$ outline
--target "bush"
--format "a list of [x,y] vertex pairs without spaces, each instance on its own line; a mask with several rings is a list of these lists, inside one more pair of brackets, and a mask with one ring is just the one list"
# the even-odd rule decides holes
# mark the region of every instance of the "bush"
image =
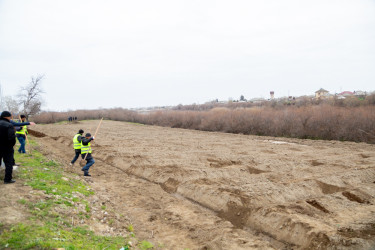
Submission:
[[354,105],[350,107],[344,107],[326,104],[321,105],[299,106],[300,105],[291,106],[275,107],[269,106],[244,108],[242,107],[233,109],[224,107],[218,107],[208,110],[171,110],[155,111],[147,113],[139,113],[132,111],[119,108],[114,109],[92,110],[80,110],[72,112],[46,112],[34,117],[34,121],[38,123],[52,123],[67,120],[67,116],[77,116],[79,120],[104,118],[110,120],[123,121],[177,128],[193,129],[207,131],[213,131],[259,135],[303,138],[333,140],[343,140],[373,143],[375,138],[375,110],[373,106],[367,105]]

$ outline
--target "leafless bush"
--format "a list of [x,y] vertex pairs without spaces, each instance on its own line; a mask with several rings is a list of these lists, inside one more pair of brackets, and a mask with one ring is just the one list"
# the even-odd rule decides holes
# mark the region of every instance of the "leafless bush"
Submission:
[[321,105],[305,106],[300,107],[296,106],[285,106],[281,108],[264,107],[236,108],[235,109],[219,107],[209,110],[200,111],[184,110],[173,110],[155,111],[147,113],[138,113],[134,111],[119,108],[113,109],[89,110],[80,110],[69,112],[45,112],[33,117],[34,121],[38,123],[52,123],[67,120],[69,116],[77,117],[80,120],[105,118],[106,119],[131,122],[177,128],[193,129],[207,131],[218,131],[222,132],[260,135],[332,140],[346,140],[360,142],[375,142],[375,110],[373,106],[341,107],[325,104]]

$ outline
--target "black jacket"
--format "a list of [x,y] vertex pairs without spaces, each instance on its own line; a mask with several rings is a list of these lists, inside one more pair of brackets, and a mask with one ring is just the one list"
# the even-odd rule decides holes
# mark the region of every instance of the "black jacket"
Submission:
[[0,118],[0,150],[5,151],[7,151],[12,150],[12,149],[16,142],[15,135],[15,131],[14,127],[10,122],[10,121],[5,118]]

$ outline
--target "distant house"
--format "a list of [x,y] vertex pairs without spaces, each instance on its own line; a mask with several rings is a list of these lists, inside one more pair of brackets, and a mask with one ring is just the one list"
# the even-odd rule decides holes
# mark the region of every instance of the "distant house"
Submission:
[[359,98],[365,98],[366,96],[366,92],[358,90],[359,91],[354,91],[354,95]]
[[249,100],[251,103],[261,103],[267,100],[263,98],[253,98]]
[[366,92],[358,90],[359,91],[350,92],[352,91],[344,91],[336,95],[340,99],[344,99],[350,97],[365,98],[366,96]]
[[325,98],[329,96],[329,91],[326,90],[322,88],[320,89],[319,90],[315,92],[315,98],[319,99],[321,98]]
[[354,92],[348,91],[344,91],[338,94],[339,97],[345,97],[343,98],[347,97],[355,95],[354,94]]

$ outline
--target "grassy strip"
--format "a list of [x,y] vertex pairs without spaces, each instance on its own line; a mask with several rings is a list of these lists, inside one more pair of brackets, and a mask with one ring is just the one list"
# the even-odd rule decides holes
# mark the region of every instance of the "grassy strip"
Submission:
[[119,249],[126,244],[124,244],[125,239],[118,237],[95,236],[93,232],[84,227],[74,227],[69,230],[55,223],[46,222],[44,225],[28,225],[21,223],[14,226],[9,230],[5,230],[0,237],[0,246],[15,249],[45,248],[49,249],[54,248],[77,249]]
[[[16,160],[25,168],[21,166],[18,178],[25,180],[25,184],[30,186],[34,189],[43,191],[45,198],[37,200],[30,201],[23,199],[17,201],[26,206],[31,215],[25,223],[20,223],[11,227],[0,224],[0,249],[6,248],[15,249],[49,249],[54,248],[77,249],[121,249],[119,248],[129,249],[128,240],[122,237],[117,237],[97,236],[86,227],[78,226],[74,226],[72,214],[76,217],[77,220],[90,218],[90,204],[85,198],[95,193],[87,186],[86,186],[79,180],[72,179],[64,176],[62,167],[56,162],[52,160],[48,160],[39,152],[34,150],[31,154],[15,154]],[[151,247],[146,244],[144,250]]]

